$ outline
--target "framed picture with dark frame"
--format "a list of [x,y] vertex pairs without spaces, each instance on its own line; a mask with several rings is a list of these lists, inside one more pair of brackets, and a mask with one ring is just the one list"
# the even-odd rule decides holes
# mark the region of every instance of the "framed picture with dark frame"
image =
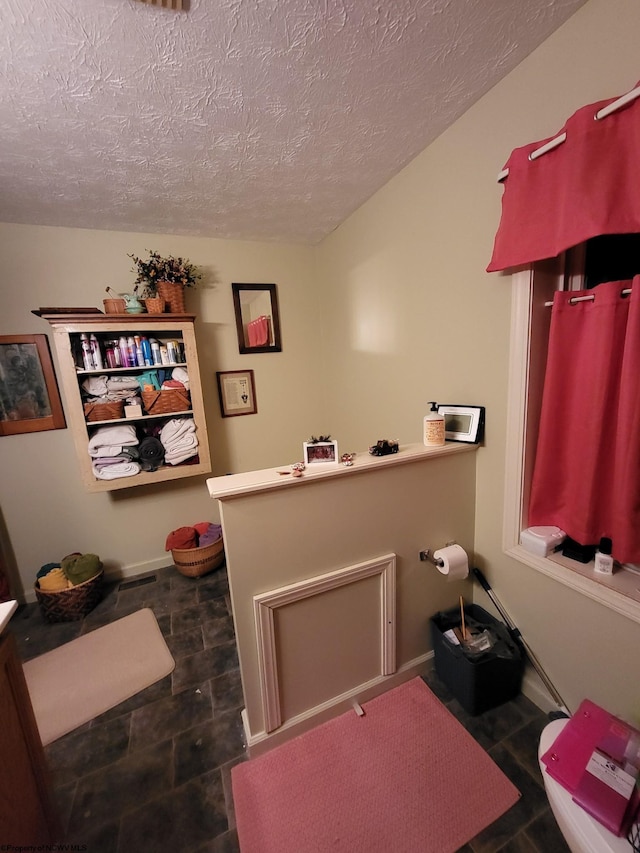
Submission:
[[254,374],[253,370],[242,370],[240,371],[220,371],[216,373],[222,417],[229,417],[253,414],[257,413],[257,405],[255,391]]
[[438,413],[444,416],[445,424],[445,440],[470,443],[478,443],[484,438],[485,407],[454,405],[443,404],[438,406]]
[[66,423],[50,353],[48,338],[45,334],[0,336],[0,436],[66,428]]
[[243,354],[278,352],[282,350],[279,313],[276,288],[276,284],[252,284],[232,283],[232,288],[239,352]]

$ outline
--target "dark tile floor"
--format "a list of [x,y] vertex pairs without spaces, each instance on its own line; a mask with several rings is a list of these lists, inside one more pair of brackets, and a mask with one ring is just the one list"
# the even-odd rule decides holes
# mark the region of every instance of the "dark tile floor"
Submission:
[[[87,853],[132,853],[139,850],[159,853],[232,853],[239,850],[234,818],[230,774],[232,766],[246,758],[240,714],[243,703],[225,568],[198,579],[185,578],[171,566],[152,574],[107,587],[102,602],[81,622],[45,624],[36,603],[19,608],[10,623],[24,661],[145,606],[153,610],[177,665],[171,675],[79,729],[50,744],[45,750],[53,778],[55,793],[67,843],[83,845]],[[567,850],[546,801],[537,761],[537,743],[547,717],[524,696],[476,717],[469,717],[433,673],[424,680],[523,793],[516,805],[463,848],[464,853],[563,853]],[[397,851],[397,853],[431,853],[426,851]]]

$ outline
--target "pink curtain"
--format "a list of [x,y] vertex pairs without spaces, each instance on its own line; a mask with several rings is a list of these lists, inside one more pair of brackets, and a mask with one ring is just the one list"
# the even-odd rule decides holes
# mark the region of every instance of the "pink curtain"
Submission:
[[[501,220],[495,239],[493,255],[487,271],[497,271],[556,256],[567,249],[599,235],[640,232],[640,97],[599,120],[594,120],[595,113],[613,102],[616,98],[584,106],[573,115],[558,134],[514,150],[505,166],[510,171],[504,183]],[[531,153],[556,137],[566,131],[566,141],[534,160],[528,159]]]
[[[529,525],[555,525],[581,544],[597,544],[603,535],[612,538],[614,558],[622,562],[640,563],[640,275],[632,281],[604,283],[590,291],[556,292],[554,299],[540,425],[529,508]],[[594,296],[593,300],[576,302],[575,297]],[[621,296],[622,289],[633,288],[630,297]]]

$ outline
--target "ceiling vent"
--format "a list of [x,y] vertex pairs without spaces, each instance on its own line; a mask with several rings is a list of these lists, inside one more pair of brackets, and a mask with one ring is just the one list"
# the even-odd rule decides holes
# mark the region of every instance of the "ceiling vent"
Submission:
[[177,11],[187,11],[188,5],[188,0],[139,0],[139,1],[153,6],[160,7]]

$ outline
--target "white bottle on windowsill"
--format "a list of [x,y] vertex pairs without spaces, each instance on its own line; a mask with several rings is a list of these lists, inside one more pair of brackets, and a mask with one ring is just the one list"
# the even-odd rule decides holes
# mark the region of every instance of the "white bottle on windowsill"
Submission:
[[606,537],[602,537],[598,548],[595,555],[595,561],[594,568],[597,573],[604,575],[613,575],[613,558],[611,554],[612,548],[612,543],[610,538]]

